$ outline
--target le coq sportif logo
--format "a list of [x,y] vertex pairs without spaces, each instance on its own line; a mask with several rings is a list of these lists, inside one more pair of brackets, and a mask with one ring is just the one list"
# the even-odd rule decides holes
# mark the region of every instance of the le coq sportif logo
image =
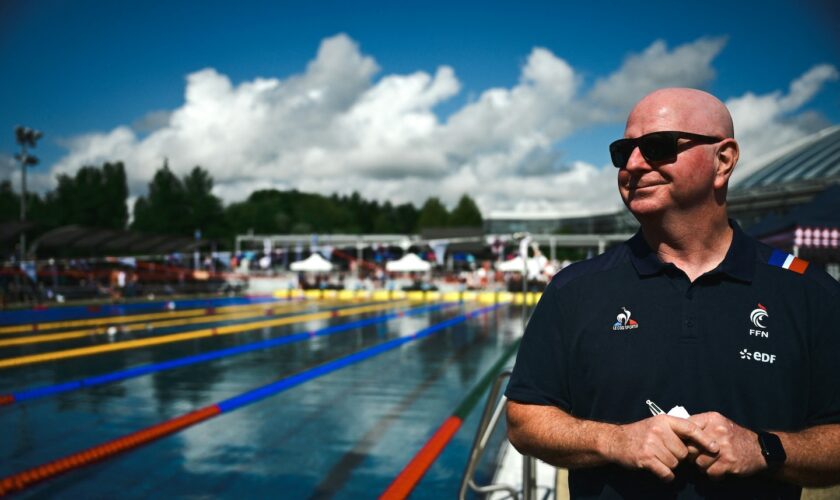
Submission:
[[623,331],[628,330],[635,329],[639,327],[638,322],[634,319],[631,318],[632,314],[630,310],[623,306],[622,305],[621,310],[617,316],[612,328],[613,331]]

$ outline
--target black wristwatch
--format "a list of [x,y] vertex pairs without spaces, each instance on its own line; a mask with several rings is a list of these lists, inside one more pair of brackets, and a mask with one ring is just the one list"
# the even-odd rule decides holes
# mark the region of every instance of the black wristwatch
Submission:
[[779,437],[775,434],[763,431],[757,431],[758,439],[762,454],[768,466],[768,471],[773,472],[782,466],[787,458],[785,450]]

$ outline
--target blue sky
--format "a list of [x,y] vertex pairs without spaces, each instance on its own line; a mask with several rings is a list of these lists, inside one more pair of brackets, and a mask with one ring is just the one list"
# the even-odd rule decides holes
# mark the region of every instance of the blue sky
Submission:
[[[200,164],[211,171],[226,202],[241,199],[256,187],[298,188],[326,192],[356,189],[366,195],[394,201],[418,201],[435,193],[451,204],[464,190],[478,198],[484,210],[593,210],[615,172],[605,171],[607,143],[621,134],[627,103],[616,100],[626,83],[628,97],[650,85],[685,84],[704,88],[741,110],[736,116],[736,135],[740,116],[765,116],[774,125],[763,131],[744,118],[744,152],[762,152],[781,138],[793,140],[825,125],[840,123],[840,37],[836,29],[839,9],[827,1],[709,2],[689,6],[666,2],[253,2],[54,1],[0,3],[0,162],[3,179],[19,177],[8,156],[15,152],[13,127],[20,122],[46,132],[37,152],[43,163],[32,171],[35,188],[49,189],[55,174],[109,159],[126,161],[133,194],[138,195],[165,155],[178,173]],[[289,86],[315,99],[349,79],[359,79],[342,93],[344,100],[306,115],[289,115]],[[197,105],[211,116],[188,110],[184,98],[190,81],[199,90],[198,98],[223,102],[234,93],[230,107]],[[348,67],[331,74],[329,53],[370,65],[358,74]],[[306,73],[326,41],[321,64],[335,80]],[[581,109],[603,104],[606,93],[610,113],[583,117]],[[546,103],[546,110],[569,117],[563,124],[541,114],[534,100]],[[231,88],[218,93],[201,82],[229,79]],[[259,80],[274,82],[274,90],[239,88]],[[511,128],[488,130],[486,121],[504,121],[511,117]],[[221,131],[199,125],[224,114]],[[556,83],[570,87],[557,95],[541,88]],[[505,182],[498,186],[481,176],[490,171]],[[405,99],[403,111],[388,109],[393,99]],[[545,184],[523,200],[522,187]],[[811,86],[800,93],[790,85],[802,79]],[[266,127],[280,124],[274,138]],[[583,186],[591,196],[574,197]],[[248,106],[269,110],[251,115]],[[609,89],[593,93],[599,82]],[[261,97],[242,97],[252,90]]]

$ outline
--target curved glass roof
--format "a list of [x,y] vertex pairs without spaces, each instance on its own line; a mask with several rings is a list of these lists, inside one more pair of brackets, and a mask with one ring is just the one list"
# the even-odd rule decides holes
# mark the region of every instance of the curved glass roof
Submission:
[[804,181],[808,181],[840,176],[840,127],[833,127],[814,134],[814,140],[808,141],[788,152],[771,160],[748,176],[736,183],[734,187],[739,190]]

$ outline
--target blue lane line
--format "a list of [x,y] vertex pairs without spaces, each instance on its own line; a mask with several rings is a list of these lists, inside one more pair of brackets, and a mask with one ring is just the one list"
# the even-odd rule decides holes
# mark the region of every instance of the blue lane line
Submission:
[[216,404],[222,413],[234,410],[301,384],[309,380],[359,362],[395,348],[407,343],[424,338],[446,328],[463,322],[468,319],[496,309],[501,306],[497,304],[470,312],[428,327],[417,332],[412,335],[391,340],[323,364],[231,398],[222,401]]
[[213,360],[225,357],[302,341],[317,336],[324,336],[348,330],[386,322],[400,316],[411,316],[454,306],[458,303],[442,303],[373,317],[332,326],[309,332],[305,332],[253,343],[175,359],[168,361],[150,364],[54,385],[34,388],[11,393],[17,403],[84,388],[111,383],[139,376]]

